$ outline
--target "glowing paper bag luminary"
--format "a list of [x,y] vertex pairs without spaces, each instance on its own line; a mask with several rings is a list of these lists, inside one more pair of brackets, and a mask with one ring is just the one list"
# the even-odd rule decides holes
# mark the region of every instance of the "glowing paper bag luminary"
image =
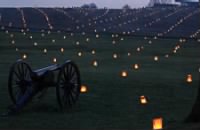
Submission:
[[128,76],[128,72],[126,71],[122,71],[121,73],[121,77],[125,77],[124,78]]
[[140,96],[140,103],[143,104],[147,104],[147,100],[145,96]]
[[187,75],[187,80],[185,80],[189,83],[193,82],[192,81],[192,75],[190,74]]
[[95,60],[96,61],[92,61],[94,62],[92,63],[94,67],[97,67],[98,66],[98,62]]
[[135,70],[139,69],[139,65],[138,64],[134,64],[134,68]]
[[56,63],[57,61],[57,59],[55,58],[53,58],[53,62]]
[[161,118],[156,118],[154,119],[153,120],[153,130],[159,130],[163,129],[163,119]]
[[154,56],[154,61],[158,61],[159,59],[159,57],[158,56]]
[[25,54],[23,54],[22,58],[25,59],[27,59],[27,55]]
[[87,86],[83,85],[81,85],[80,92],[82,93],[86,93],[87,91]]

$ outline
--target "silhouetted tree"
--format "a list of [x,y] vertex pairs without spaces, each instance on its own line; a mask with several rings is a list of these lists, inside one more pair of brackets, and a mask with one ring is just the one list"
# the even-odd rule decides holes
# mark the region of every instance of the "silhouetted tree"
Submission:
[[127,4],[123,6],[122,9],[129,10],[127,9],[131,9],[131,7]]
[[87,4],[85,4],[80,7],[82,8],[89,8],[91,7]]
[[98,8],[96,4],[95,3],[91,3],[90,6],[90,8],[95,9],[97,9]]
[[93,9],[97,9],[98,8],[96,4],[95,3],[91,3],[89,4],[85,4],[80,7],[82,8]]

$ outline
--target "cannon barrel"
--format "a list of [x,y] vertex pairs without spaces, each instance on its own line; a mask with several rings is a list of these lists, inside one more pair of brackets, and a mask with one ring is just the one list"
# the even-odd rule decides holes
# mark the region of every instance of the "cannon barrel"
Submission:
[[54,71],[60,69],[60,65],[58,64],[54,64],[56,65],[51,65],[44,68],[38,69],[34,71],[38,76],[44,75],[43,74],[47,71]]
[[34,82],[38,84],[39,87],[40,85],[40,88],[44,88],[44,86],[55,86],[56,84],[55,74],[54,72],[60,69],[60,65],[56,64],[55,65],[51,65],[44,68],[38,69],[32,72],[31,77],[31,78],[33,81]]

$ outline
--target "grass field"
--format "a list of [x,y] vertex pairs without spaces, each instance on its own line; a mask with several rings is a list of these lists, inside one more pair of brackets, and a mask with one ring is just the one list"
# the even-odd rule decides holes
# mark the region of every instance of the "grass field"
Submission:
[[[0,105],[0,113],[6,112],[7,107],[12,103],[8,95],[7,84],[9,68],[17,59],[21,58],[23,54],[27,54],[27,61],[31,66],[33,70],[44,67],[48,65],[53,64],[52,59],[55,57],[58,63],[64,63],[65,60],[70,59],[76,62],[80,70],[82,83],[88,87],[88,92],[81,94],[79,100],[75,106],[71,109],[64,112],[59,112],[58,106],[56,98],[56,93],[54,88],[49,89],[45,97],[40,101],[34,101],[27,106],[23,110],[19,115],[10,117],[0,117],[0,128],[61,128],[94,129],[98,128],[121,129],[152,129],[152,119],[156,117],[162,117],[164,121],[164,128],[178,128],[182,126],[182,122],[189,113],[195,100],[200,76],[198,70],[200,66],[200,43],[194,40],[189,40],[185,42],[180,42],[179,39],[162,39],[127,36],[122,36],[114,37],[110,34],[99,34],[99,38],[95,38],[95,34],[88,34],[84,35],[78,34],[70,35],[72,34],[56,33],[46,34],[43,38],[40,33],[28,33],[24,35],[21,33],[11,32],[8,34],[0,31],[0,96],[1,100]],[[139,99],[141,95],[145,95],[148,99],[148,104],[142,106]],[[187,74],[192,74],[193,78],[193,83],[187,83],[186,78]],[[128,77],[124,78],[120,76],[121,71],[128,71]],[[139,64],[139,70],[133,69],[133,64]],[[178,45],[181,47],[173,54],[174,47]],[[98,67],[94,67],[92,64],[95,59],[98,63]],[[154,62],[154,56],[158,56],[159,60]],[[114,59],[112,54],[117,54],[118,58]],[[59,48],[64,48],[65,50],[62,54]],[[47,54],[42,53],[45,48],[47,49]],[[77,55],[79,51],[83,54],[81,57]],[[140,53],[136,50],[140,47]],[[166,54],[168,54],[169,58],[165,58]],[[89,42],[85,41],[89,37]],[[38,45],[34,46],[35,41]],[[92,54],[93,49],[96,53]],[[66,39],[62,38],[66,35]],[[75,44],[79,41],[79,45]],[[11,43],[14,39],[14,44]]]

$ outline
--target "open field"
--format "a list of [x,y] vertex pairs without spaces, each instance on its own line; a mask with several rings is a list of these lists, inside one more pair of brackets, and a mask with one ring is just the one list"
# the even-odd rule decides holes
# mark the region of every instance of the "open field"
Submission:
[[[52,33],[48,35],[45,31],[43,38],[40,33],[32,33],[28,32],[24,35],[18,32],[10,32],[7,34],[0,31],[0,92],[1,102],[0,113],[5,112],[11,101],[8,95],[7,84],[9,68],[17,59],[22,58],[23,53],[27,55],[26,61],[31,65],[32,69],[41,68],[54,63],[51,61],[55,57],[58,63],[63,63],[65,60],[70,59],[76,62],[80,69],[82,84],[88,86],[88,92],[81,94],[78,103],[69,110],[67,110],[63,113],[59,112],[54,88],[49,89],[45,97],[40,101],[33,100],[19,115],[12,117],[0,117],[0,128],[61,128],[94,129],[98,128],[123,129],[152,129],[152,119],[156,117],[163,117],[164,123],[164,128],[170,128],[172,129],[183,128],[182,122],[189,113],[196,97],[200,77],[198,70],[200,66],[200,43],[192,39],[181,42],[180,39],[171,39],[127,36],[123,35],[101,34],[88,34],[84,35],[80,34]],[[148,104],[141,105],[139,99],[141,95],[145,95],[148,99]],[[193,83],[187,83],[186,78],[187,74],[192,74],[193,78]],[[120,76],[121,71],[128,71],[128,77],[124,78]],[[140,69],[136,70],[133,67],[134,64],[138,64]],[[98,63],[97,67],[92,65],[95,59]],[[173,49],[178,46],[179,49],[174,54]],[[117,54],[117,59],[113,59],[113,54]],[[62,53],[60,51],[61,47],[66,50]],[[47,55],[42,51],[47,48]],[[160,60],[154,61],[156,55]],[[82,56],[77,56],[80,51]],[[95,53],[91,54],[93,49]],[[139,47],[141,51],[137,51]]]

